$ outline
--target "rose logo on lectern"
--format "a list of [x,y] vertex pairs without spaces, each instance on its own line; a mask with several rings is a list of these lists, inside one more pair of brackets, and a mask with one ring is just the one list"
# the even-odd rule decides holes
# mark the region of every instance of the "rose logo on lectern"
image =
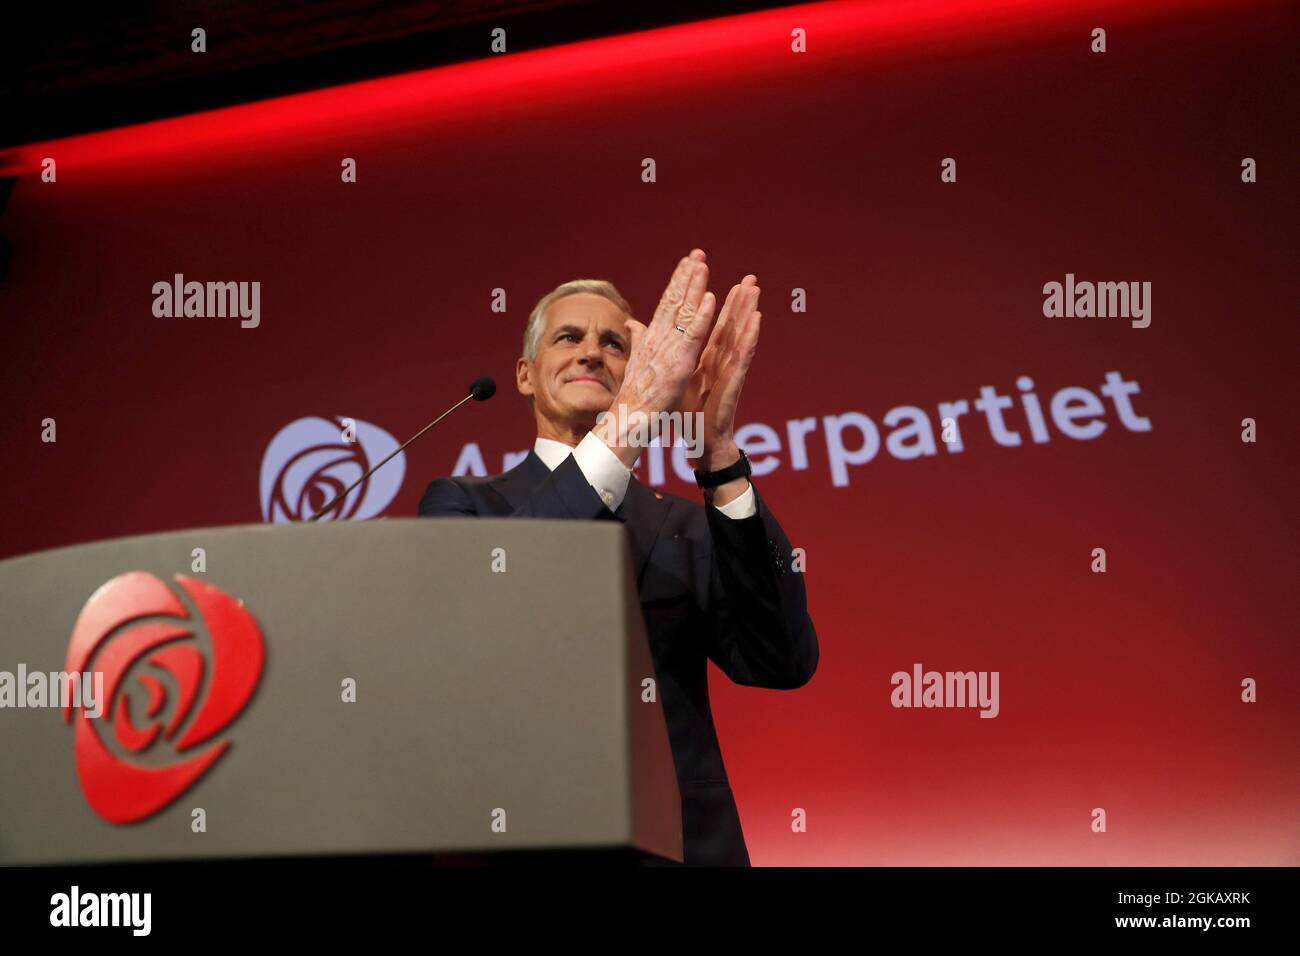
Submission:
[[[400,445],[386,430],[367,422],[342,418],[311,417],[298,419],[281,429],[268,445],[261,464],[260,497],[264,521],[278,523],[306,520]],[[392,501],[403,483],[405,468],[404,453],[400,455],[361,484],[323,516],[321,520],[365,520],[381,513]],[[345,440],[345,434],[355,435],[355,441]]]
[[135,571],[112,578],[91,596],[78,616],[67,651],[67,672],[102,671],[104,700],[99,718],[88,717],[84,705],[75,716],[71,707],[64,707],[64,722],[75,722],[75,760],[81,787],[90,807],[103,819],[120,824],[135,823],[166,807],[205,773],[231,747],[228,739],[194,752],[230,724],[251,697],[263,669],[265,647],[258,626],[243,604],[215,587],[178,574],[174,580],[198,611],[198,623],[166,582],[147,572]]

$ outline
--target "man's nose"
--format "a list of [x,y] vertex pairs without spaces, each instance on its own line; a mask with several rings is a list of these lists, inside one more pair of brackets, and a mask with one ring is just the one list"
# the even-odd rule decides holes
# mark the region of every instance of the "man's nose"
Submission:
[[599,341],[587,341],[584,353],[579,360],[585,364],[599,366],[603,364],[603,357]]

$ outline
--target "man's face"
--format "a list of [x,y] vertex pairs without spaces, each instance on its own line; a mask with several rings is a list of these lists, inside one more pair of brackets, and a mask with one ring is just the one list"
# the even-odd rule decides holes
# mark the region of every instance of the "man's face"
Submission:
[[560,428],[577,425],[594,426],[597,414],[609,409],[621,386],[631,345],[625,330],[626,315],[609,299],[590,293],[577,293],[559,299],[548,307],[535,361],[521,357],[517,363],[517,385],[520,393],[534,397],[534,414]]

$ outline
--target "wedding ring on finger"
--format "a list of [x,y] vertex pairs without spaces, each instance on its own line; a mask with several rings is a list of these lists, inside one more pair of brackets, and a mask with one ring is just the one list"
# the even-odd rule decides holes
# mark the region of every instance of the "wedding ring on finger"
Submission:
[[680,325],[676,325],[675,328],[678,332],[685,334],[688,331],[684,327]]

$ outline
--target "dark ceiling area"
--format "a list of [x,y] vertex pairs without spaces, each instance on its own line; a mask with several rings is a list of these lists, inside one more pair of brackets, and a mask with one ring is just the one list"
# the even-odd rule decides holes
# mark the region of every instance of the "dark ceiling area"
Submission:
[[[247,0],[151,0],[143,3],[119,3],[78,6],[32,5],[19,22],[9,24],[8,68],[0,77],[0,146],[10,146],[204,110],[327,86],[489,56],[490,31],[505,28],[509,54],[575,41],[790,4],[744,0],[700,0],[696,2],[593,2],[589,0],[298,0],[270,3]],[[197,27],[206,31],[206,53],[191,52],[191,32]]]

